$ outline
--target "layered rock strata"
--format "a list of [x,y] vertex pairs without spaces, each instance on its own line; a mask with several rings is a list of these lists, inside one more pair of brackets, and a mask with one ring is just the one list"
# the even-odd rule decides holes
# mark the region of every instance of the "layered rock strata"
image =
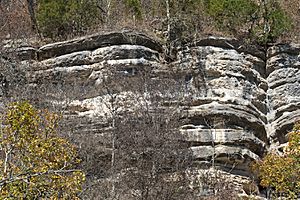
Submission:
[[107,69],[114,68],[125,76],[136,76],[141,69],[147,69],[152,70],[156,73],[165,73],[169,67],[184,75],[185,96],[190,97],[180,103],[187,111],[187,123],[181,127],[181,132],[190,145],[194,155],[195,163],[206,166],[217,166],[226,171],[242,175],[249,175],[248,165],[253,160],[258,159],[264,155],[270,146],[279,146],[286,142],[286,134],[290,129],[295,121],[300,119],[300,46],[295,44],[287,45],[280,44],[272,46],[266,51],[258,47],[252,47],[240,44],[238,40],[223,38],[206,38],[190,44],[178,49],[177,58],[174,62],[168,63],[164,60],[162,44],[144,35],[130,32],[119,33],[115,32],[99,35],[95,35],[58,43],[50,44],[38,48],[34,47],[22,48],[18,51],[25,64],[31,66],[28,74],[29,86],[37,89],[42,87],[58,85],[65,95],[56,101],[51,100],[50,104],[69,104],[65,108],[66,121],[73,126],[73,133],[84,139],[88,133],[101,146],[107,139],[108,124],[105,120],[106,110],[101,92],[94,88],[101,88],[103,82],[107,77]]
[[266,117],[268,110],[267,99],[267,85],[265,70],[265,60],[264,53],[258,49],[254,51],[245,50],[234,40],[218,38],[209,38],[193,44],[179,51],[179,59],[178,63],[179,67],[192,71],[187,84],[194,89],[192,101],[188,102],[189,106],[189,114],[190,123],[182,128],[182,133],[186,135],[187,140],[192,143],[192,148],[195,153],[195,158],[201,163],[205,163],[208,165],[217,165],[223,169],[238,173],[246,172],[250,162],[257,159],[262,156],[268,143],[267,135],[265,126],[268,122]]
[[291,130],[294,122],[300,120],[300,44],[279,44],[275,46],[269,48],[267,54],[267,63],[266,67],[268,87],[268,98],[269,104],[268,123],[267,128],[268,132],[268,136],[271,142],[272,146],[276,147],[286,142],[287,139],[286,136],[287,131]]

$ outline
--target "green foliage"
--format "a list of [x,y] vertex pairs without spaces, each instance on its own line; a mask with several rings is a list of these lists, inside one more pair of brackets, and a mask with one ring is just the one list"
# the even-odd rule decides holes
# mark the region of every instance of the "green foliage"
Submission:
[[206,10],[207,14],[211,16],[214,20],[217,26],[221,29],[223,29],[231,31],[235,31],[243,25],[251,20],[254,14],[258,7],[253,1],[249,0],[206,0],[205,3]]
[[[278,1],[276,0],[271,0],[273,1],[268,1],[260,7],[260,17],[257,18],[260,20],[257,25],[254,32],[258,37],[259,41],[262,43],[272,42],[274,41],[283,34],[288,31],[292,28],[292,21],[289,15],[288,16],[281,7]],[[256,31],[259,30],[258,32]]]
[[224,31],[224,30],[234,34],[235,35],[240,32],[248,31],[253,38],[258,40],[259,43],[264,44],[271,42],[275,40],[287,31],[291,29],[291,20],[289,16],[284,12],[280,5],[278,1],[274,0],[268,1],[260,1],[259,4],[253,0],[205,0],[205,9],[207,14],[212,17],[216,25],[220,30]]
[[276,192],[280,193],[284,193],[286,195],[291,199],[296,198],[300,193],[300,122],[294,126],[293,131],[288,134],[289,140],[283,156],[278,155],[273,153],[269,154],[261,161],[254,164],[254,169],[257,170],[259,178],[261,179],[261,185],[267,187],[271,187],[275,188]]
[[72,0],[41,0],[39,2],[38,0],[37,19],[40,30],[44,36],[53,38],[58,37],[65,37],[69,34],[77,34],[83,32],[91,26],[98,23],[102,20],[101,17],[101,10],[97,6],[96,2],[89,0],[84,1]]
[[[89,29],[104,24],[109,27],[118,25],[122,26],[133,20],[128,18],[128,14],[132,15],[134,21],[139,19],[139,25],[154,24],[158,26],[157,22],[159,18],[161,24],[159,29],[163,30],[170,26],[169,40],[173,41],[182,40],[185,38],[197,37],[200,32],[211,31],[211,21],[222,32],[230,33],[238,37],[243,37],[247,36],[255,40],[264,45],[274,41],[292,28],[292,20],[282,7],[282,3],[278,0],[259,1],[255,0],[168,0],[168,8],[165,0],[150,0],[146,1],[136,0],[124,0],[122,1],[110,0],[108,4],[102,1],[92,0],[87,0],[83,1],[77,0],[40,0],[38,3],[36,16],[40,32],[47,37],[55,38],[60,37],[64,38],[84,33]],[[166,23],[167,13],[169,14],[169,18]]]
[[125,2],[128,8],[133,12],[134,16],[138,19],[142,19],[142,9],[140,0],[125,0]]
[[196,6],[198,5],[203,1],[201,0],[170,0],[170,7],[173,9],[177,10],[179,8],[183,11],[191,11],[191,9],[196,9],[195,5]]
[[80,192],[82,183],[84,180],[84,174],[79,170],[72,169],[78,163],[76,147],[57,135],[56,129],[59,116],[48,112],[47,110],[41,111],[37,110],[33,106],[26,102],[21,103],[14,103],[9,106],[2,118],[0,141],[1,158],[0,161],[0,199],[77,199],[78,192]]

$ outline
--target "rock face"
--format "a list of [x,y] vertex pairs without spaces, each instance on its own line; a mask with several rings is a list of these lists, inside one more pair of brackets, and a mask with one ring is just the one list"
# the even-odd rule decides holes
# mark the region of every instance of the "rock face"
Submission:
[[183,133],[187,135],[187,140],[191,141],[195,144],[192,148],[195,152],[196,158],[201,162],[206,162],[208,157],[215,156],[215,164],[220,165],[221,168],[227,168],[233,172],[242,173],[242,171],[247,172],[247,168],[251,160],[258,159],[264,152],[268,142],[265,126],[268,122],[266,116],[268,111],[267,98],[267,83],[264,77],[266,76],[264,68],[265,64],[263,52],[257,49],[254,53],[242,50],[236,43],[237,41],[219,38],[207,38],[204,43],[201,41],[184,49],[179,52],[179,68],[191,68],[194,72],[195,76],[191,76],[188,84],[195,90],[189,110],[190,125],[184,127]]
[[290,122],[299,121],[300,119],[300,45],[294,44],[279,44],[268,49],[267,55],[268,57],[266,68],[267,72],[267,80],[269,88],[268,90],[269,110],[268,116],[269,120],[268,129],[268,136],[272,144],[276,146],[276,145],[284,143],[286,141],[286,137],[285,137],[287,130],[291,130],[293,124]]
[[[26,53],[26,49],[22,49],[23,58],[36,58],[29,61],[25,59],[22,64],[29,64],[31,70],[28,74],[30,87],[35,88],[49,85],[59,85],[62,90],[69,91],[64,98],[57,99],[56,103],[70,101],[69,105],[65,108],[65,113],[68,123],[73,124],[74,133],[81,137],[86,137],[85,134],[92,133],[102,145],[108,135],[104,134],[108,126],[104,119],[105,109],[98,97],[103,93],[95,93],[94,89],[99,88],[107,76],[104,72],[111,68],[115,68],[125,76],[135,76],[140,69],[147,69],[152,70],[156,73],[165,73],[169,67],[184,75],[185,94],[188,98],[181,103],[187,110],[187,123],[180,128],[185,140],[189,142],[194,155],[195,162],[201,165],[209,166],[214,165],[233,174],[249,176],[250,172],[248,168],[250,162],[260,158],[268,151],[270,147],[275,148],[286,142],[286,134],[291,128],[294,122],[300,119],[300,46],[295,44],[280,44],[272,46],[266,51],[258,47],[253,47],[240,44],[237,40],[225,38],[206,38],[180,48],[177,53],[175,62],[167,63],[163,57],[163,48],[160,43],[144,35],[130,32],[116,33],[89,36],[64,42],[46,45],[39,48],[27,47],[30,51]],[[70,98],[75,86],[80,89],[81,94]]]

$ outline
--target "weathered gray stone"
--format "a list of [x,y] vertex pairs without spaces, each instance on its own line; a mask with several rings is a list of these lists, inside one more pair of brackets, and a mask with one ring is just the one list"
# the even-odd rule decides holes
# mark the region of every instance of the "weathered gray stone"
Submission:
[[[267,152],[270,146],[279,146],[287,142],[286,134],[292,127],[294,122],[300,119],[300,44],[278,44],[269,48],[267,52],[261,47],[245,45],[234,39],[209,37],[186,45],[178,49],[177,58],[174,62],[170,63],[162,59],[163,46],[156,41],[144,35],[132,32],[112,33],[95,35],[58,43],[50,44],[40,47],[37,53],[37,60],[30,60],[31,70],[28,74],[28,82],[34,88],[39,88],[40,84],[60,83],[63,91],[68,87],[72,88],[74,83],[81,88],[82,94],[74,99],[68,96],[63,100],[56,101],[57,105],[65,101],[71,102],[64,112],[67,125],[74,128],[74,134],[97,135],[100,144],[104,146],[108,141],[110,129],[108,121],[109,115],[103,102],[105,98],[101,92],[91,92],[95,88],[101,88],[108,69],[115,68],[123,75],[130,77],[135,76],[140,69],[147,69],[153,72],[151,79],[172,76],[184,77],[183,85],[184,91],[182,102],[165,102],[165,106],[179,104],[186,110],[185,116],[187,120],[186,124],[180,128],[186,143],[190,144],[196,163],[211,163],[212,158],[221,169],[231,173],[246,176],[250,175],[248,166],[251,161],[259,159]],[[127,101],[128,96],[133,95],[130,90],[123,93],[122,102],[128,111],[136,105]],[[35,49],[24,49],[25,59],[35,59]],[[171,97],[175,91],[166,89],[164,94],[157,94],[163,97]]]
[[268,114],[269,121],[268,130],[269,128],[268,134],[272,143],[279,145],[284,144],[287,140],[286,134],[291,130],[294,123],[300,120],[300,44],[279,44],[272,47],[268,49],[268,59],[266,67],[268,75],[267,80],[269,87],[268,94],[269,104],[269,108],[270,112]]
[[261,58],[259,59],[265,60],[266,56],[263,48],[258,46],[249,45],[246,45],[242,43],[236,39],[231,38],[213,37],[207,37],[209,38],[202,39],[194,42],[187,45],[185,45],[189,47],[198,46],[211,46],[220,47],[224,49],[234,49],[241,53],[251,54],[256,57]]
[[115,32],[104,34],[98,34],[90,36],[80,38],[68,41],[55,43],[43,46],[44,47],[39,48],[38,57],[39,60],[43,60],[49,58],[56,57],[62,55],[80,51],[93,50],[102,47],[127,44],[134,45],[141,45],[162,53],[162,48],[160,44],[156,41],[142,34],[136,33],[129,31],[125,31],[123,32]]

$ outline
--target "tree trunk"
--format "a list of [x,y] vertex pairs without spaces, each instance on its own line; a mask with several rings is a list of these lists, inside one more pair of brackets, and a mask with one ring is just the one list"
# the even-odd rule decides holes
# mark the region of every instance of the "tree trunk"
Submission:
[[27,8],[30,15],[31,23],[32,21],[32,26],[33,30],[37,32],[39,34],[40,34],[36,18],[35,9],[35,4],[34,0],[27,0]]

